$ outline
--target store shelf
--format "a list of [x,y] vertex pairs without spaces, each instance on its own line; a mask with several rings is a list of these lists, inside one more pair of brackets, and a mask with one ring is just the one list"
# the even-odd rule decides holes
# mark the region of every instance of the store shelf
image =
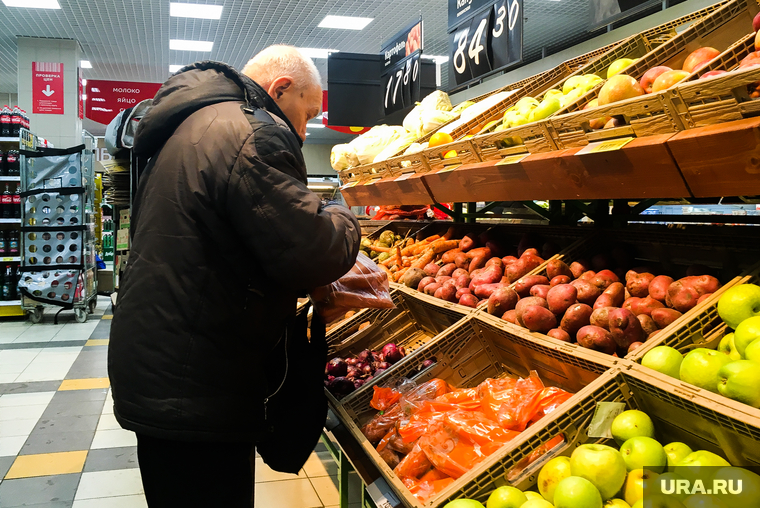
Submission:
[[19,137],[0,137],[0,143],[19,143]]
[[12,301],[0,301],[0,307],[15,306],[20,306],[21,304],[21,300],[14,300]]
[[0,181],[11,181],[20,182],[20,176],[0,176]]
[[17,218],[0,218],[0,224],[18,224],[22,223],[20,218],[16,219]]
[[4,263],[11,262],[20,262],[22,258],[18,257],[0,257],[0,262],[6,262]]

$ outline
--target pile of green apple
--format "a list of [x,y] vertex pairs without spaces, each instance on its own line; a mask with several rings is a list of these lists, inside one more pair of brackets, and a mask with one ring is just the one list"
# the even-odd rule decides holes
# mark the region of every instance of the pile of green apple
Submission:
[[[655,438],[655,429],[651,418],[641,410],[627,410],[613,420],[610,431],[619,448],[600,444],[588,444],[577,447],[569,457],[563,456],[556,457],[547,462],[540,471],[537,481],[538,492],[523,491],[511,486],[498,487],[488,498],[485,508],[642,508],[646,506],[665,508],[751,508],[747,501],[757,501],[757,494],[760,490],[760,476],[746,470],[734,467],[722,457],[706,450],[694,451],[685,443],[673,442],[663,446]],[[711,467],[711,478],[742,478],[744,494],[738,495],[727,494],[676,493],[666,496],[657,492],[657,482],[702,479],[701,467]],[[460,499],[449,503],[443,508],[484,508],[480,501]]]
[[738,401],[756,408],[760,408],[760,286],[752,284],[744,284],[730,288],[721,296],[717,308],[720,318],[734,331],[725,335],[720,342],[716,350],[704,348],[693,349],[684,356],[677,350],[669,346],[658,346],[647,352],[642,359],[642,365],[696,386]]

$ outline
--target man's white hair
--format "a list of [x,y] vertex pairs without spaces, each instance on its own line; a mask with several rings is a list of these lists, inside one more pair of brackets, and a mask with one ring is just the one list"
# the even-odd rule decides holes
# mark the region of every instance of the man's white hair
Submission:
[[313,61],[294,46],[286,45],[273,45],[266,48],[253,57],[243,69],[242,73],[255,81],[267,91],[271,84],[279,77],[288,76],[292,78],[299,89],[308,88],[315,86],[321,87],[321,79],[318,71]]

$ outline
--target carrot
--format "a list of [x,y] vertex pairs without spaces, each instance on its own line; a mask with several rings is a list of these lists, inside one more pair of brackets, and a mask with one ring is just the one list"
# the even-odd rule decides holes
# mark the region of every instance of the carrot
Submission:
[[408,269],[408,267],[403,267],[405,268],[401,268],[395,275],[395,282],[396,282],[400,281]]
[[439,239],[442,237],[439,235],[432,235],[424,240],[424,241],[429,243]]
[[377,252],[381,252],[388,253],[392,251],[392,248],[381,247],[373,245],[370,245],[370,249]]
[[458,248],[459,244],[459,240],[447,240],[440,243],[434,246],[434,250],[435,254],[440,254],[453,249]]
[[453,226],[451,226],[444,235],[444,237],[446,240],[450,240],[453,236],[455,231]]
[[422,269],[434,259],[435,255],[435,248],[430,248],[424,252],[417,261],[415,261],[412,265],[413,268],[418,268]]

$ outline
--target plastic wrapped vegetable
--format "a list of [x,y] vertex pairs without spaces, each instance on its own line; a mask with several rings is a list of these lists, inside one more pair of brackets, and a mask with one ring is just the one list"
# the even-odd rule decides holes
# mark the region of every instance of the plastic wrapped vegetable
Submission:
[[380,162],[392,157],[409,147],[418,137],[415,133],[406,132],[406,133],[391,143],[376,156],[373,162]]
[[420,105],[425,110],[452,111],[452,105],[449,97],[447,93],[440,90],[435,90],[421,100]]
[[427,110],[422,112],[420,118],[422,127],[421,128],[423,135],[437,129],[441,126],[457,118],[457,114],[446,111],[439,111],[435,110],[429,111]]
[[475,104],[475,102],[467,100],[465,101],[464,101],[452,108],[451,112],[456,114],[460,114],[466,109]]
[[318,288],[312,292],[310,296],[317,310],[327,324],[345,315],[345,313],[353,309],[372,308],[394,308],[395,306],[390,296],[390,286],[387,273],[382,270],[364,253],[360,252],[354,267],[345,275],[331,285]]
[[355,167],[359,165],[359,160],[354,148],[349,144],[340,144],[334,146],[331,151],[330,161],[333,169],[337,171],[340,171]]
[[361,165],[372,163],[377,156],[381,152],[390,144],[407,134],[405,128],[398,126],[379,125],[374,127],[349,143],[357,155],[358,163]]

